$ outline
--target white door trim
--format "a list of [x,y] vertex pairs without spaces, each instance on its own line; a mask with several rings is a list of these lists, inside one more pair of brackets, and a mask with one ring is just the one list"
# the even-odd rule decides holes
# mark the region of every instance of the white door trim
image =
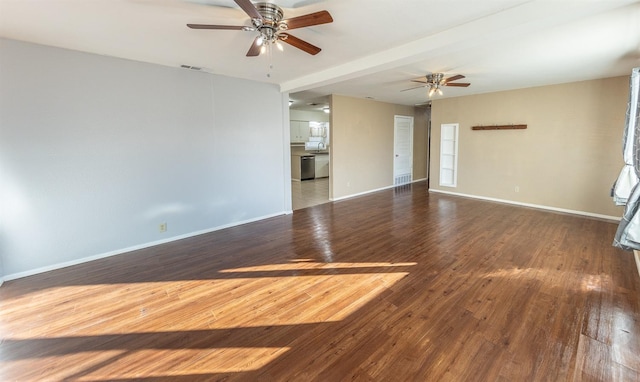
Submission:
[[410,116],[394,115],[394,148],[393,181],[394,186],[411,183],[412,179],[413,161],[413,136],[414,118]]

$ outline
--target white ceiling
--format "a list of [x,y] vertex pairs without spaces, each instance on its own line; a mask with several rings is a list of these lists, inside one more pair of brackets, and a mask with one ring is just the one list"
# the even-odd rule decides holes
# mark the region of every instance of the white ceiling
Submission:
[[238,25],[250,25],[249,18],[232,0],[0,0],[0,36],[18,40],[175,67],[186,65],[201,67],[212,73],[278,84],[283,92],[290,92],[298,107],[316,99],[322,104],[328,94],[340,94],[408,105],[423,103],[428,100],[425,89],[400,91],[417,85],[411,79],[433,72],[464,75],[471,86],[467,88],[444,88],[444,98],[511,89],[624,75],[628,75],[633,67],[640,66],[640,1],[632,0],[361,0],[277,0],[288,18],[326,9],[333,15],[334,23],[294,30],[292,34],[324,49],[315,57],[287,45],[284,52],[273,52],[270,60],[264,56],[250,58],[244,57],[257,32],[188,29],[186,23]]

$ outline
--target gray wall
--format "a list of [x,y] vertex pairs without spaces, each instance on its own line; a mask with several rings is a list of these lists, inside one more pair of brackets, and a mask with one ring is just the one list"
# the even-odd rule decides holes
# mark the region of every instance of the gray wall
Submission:
[[[158,66],[8,40],[0,40],[0,272],[8,279],[218,228],[280,214],[290,211],[288,163],[288,95],[280,93],[276,86],[181,69]],[[167,222],[167,233],[159,233],[158,225]]]
[[290,119],[293,120],[311,121],[326,122],[330,122],[330,114],[320,111],[313,111],[297,110],[293,109],[295,110],[290,110]]

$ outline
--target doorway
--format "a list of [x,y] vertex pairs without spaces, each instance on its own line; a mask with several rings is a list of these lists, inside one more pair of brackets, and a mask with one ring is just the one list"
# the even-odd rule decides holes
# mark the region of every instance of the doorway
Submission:
[[411,183],[412,179],[413,161],[413,128],[414,118],[409,116],[404,116],[396,115],[394,118],[394,152],[393,183],[395,186]]
[[[329,192],[330,140],[330,114],[324,111],[319,110],[315,108],[293,109],[289,110],[291,137],[290,141],[291,149],[291,192],[292,210],[297,210],[329,202]],[[312,160],[314,165],[313,174],[303,174],[302,162],[303,158]]]

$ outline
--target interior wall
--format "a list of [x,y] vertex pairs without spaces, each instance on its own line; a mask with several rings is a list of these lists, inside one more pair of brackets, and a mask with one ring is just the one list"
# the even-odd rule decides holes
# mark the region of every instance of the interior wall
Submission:
[[[129,61],[9,40],[0,39],[0,169],[3,224],[0,228],[1,254],[5,274],[14,277],[119,251],[283,213],[287,210],[288,154],[288,106],[276,86],[181,69]],[[167,223],[167,232],[159,232],[160,223]]]
[[413,180],[427,179],[427,175],[429,156],[428,137],[429,109],[422,107],[416,107],[414,113],[414,129],[413,152]]
[[[610,190],[622,166],[622,137],[628,97],[628,76],[445,99],[435,99],[432,104],[431,179],[430,185],[432,189],[607,216],[620,217],[623,209],[614,205],[610,197]],[[459,152],[457,188],[439,186],[440,125],[445,123],[459,123]],[[526,130],[496,130],[472,131],[472,125],[528,124]]]
[[293,109],[289,111],[291,120],[311,121],[324,122],[330,122],[330,114],[320,111],[295,110]]
[[[330,178],[331,185],[330,196],[333,200],[388,187],[393,185],[394,115],[414,116],[414,108],[410,106],[397,105],[366,99],[361,99],[338,95],[331,95],[331,148],[332,162]],[[414,145],[416,140],[414,127]],[[425,142],[422,147],[427,147]],[[414,152],[414,157],[419,153]]]

